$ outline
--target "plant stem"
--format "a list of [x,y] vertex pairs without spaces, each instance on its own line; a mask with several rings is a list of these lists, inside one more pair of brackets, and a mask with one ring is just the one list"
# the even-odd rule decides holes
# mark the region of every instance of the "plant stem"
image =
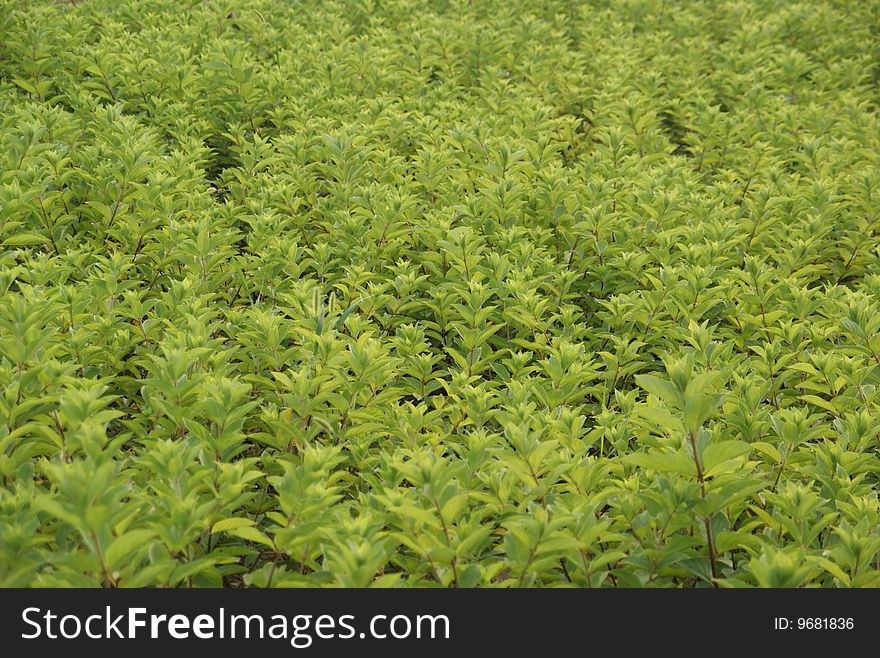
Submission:
[[[710,567],[713,588],[718,588],[716,581],[718,576],[717,569],[713,535],[711,525],[711,518],[707,516],[703,516],[703,521],[706,533],[708,554],[709,554]],[[700,486],[702,499],[706,500],[706,488],[704,476],[697,451],[696,440],[695,433],[689,432],[688,435],[692,451],[692,455],[696,469],[697,477]]]
[[447,546],[453,553],[450,563],[451,568],[452,568],[453,582],[454,587],[458,588],[460,586],[457,571],[457,560],[454,554],[447,525],[446,524],[443,517],[441,508],[438,500],[434,499],[433,502],[439,518]]

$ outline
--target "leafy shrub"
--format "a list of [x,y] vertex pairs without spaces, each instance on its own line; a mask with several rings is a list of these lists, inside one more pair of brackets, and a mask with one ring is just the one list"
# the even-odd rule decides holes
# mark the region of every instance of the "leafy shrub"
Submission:
[[876,68],[880,7],[876,2],[769,2],[362,0],[96,0],[77,2],[0,0],[0,584],[7,586],[763,586],[880,586],[880,458],[880,127]]

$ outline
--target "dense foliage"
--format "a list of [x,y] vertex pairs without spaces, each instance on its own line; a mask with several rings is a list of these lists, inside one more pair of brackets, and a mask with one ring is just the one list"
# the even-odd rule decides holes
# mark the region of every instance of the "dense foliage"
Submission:
[[46,586],[876,586],[880,585],[880,236],[880,3],[873,0],[591,0],[290,0],[0,1],[0,584]]

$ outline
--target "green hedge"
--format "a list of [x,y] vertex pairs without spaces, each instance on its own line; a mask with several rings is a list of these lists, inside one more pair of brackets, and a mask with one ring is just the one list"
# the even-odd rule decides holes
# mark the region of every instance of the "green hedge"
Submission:
[[880,250],[880,3],[874,1],[460,0],[97,0],[72,2],[0,0],[0,586],[639,586],[880,586]]

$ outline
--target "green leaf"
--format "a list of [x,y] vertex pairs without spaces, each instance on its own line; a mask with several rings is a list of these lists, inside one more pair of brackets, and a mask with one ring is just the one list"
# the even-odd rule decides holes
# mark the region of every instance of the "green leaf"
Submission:
[[34,232],[24,232],[22,233],[18,233],[4,240],[3,245],[9,247],[29,246],[41,244],[45,244],[50,242],[49,238]]
[[151,530],[143,529],[137,529],[129,531],[114,539],[106,550],[104,557],[106,563],[112,569],[117,569],[122,566],[126,558],[135,552],[144,548],[147,544],[156,534]]
[[666,410],[658,406],[647,405],[643,405],[638,407],[636,412],[639,416],[644,418],[663,430],[673,432],[685,432],[685,427],[681,420],[671,414]]
[[211,534],[215,534],[245,527],[249,527],[255,525],[252,520],[245,518],[239,518],[235,517],[217,521],[212,527]]
[[635,379],[638,385],[650,393],[656,396],[674,408],[679,409],[684,409],[684,400],[681,392],[674,384],[653,375],[637,375]]
[[84,529],[84,522],[82,518],[64,508],[59,502],[53,499],[45,497],[37,497],[34,502],[36,507],[69,524],[78,529]]
[[234,528],[227,531],[229,535],[238,537],[252,542],[261,544],[274,549],[274,543],[268,536],[256,528],[245,526],[243,527]]
[[751,446],[744,442],[736,440],[726,440],[708,445],[703,451],[702,456],[702,466],[705,476],[709,476],[716,475],[723,471],[735,460],[747,454],[751,451]]
[[686,396],[684,410],[684,422],[686,430],[692,434],[696,434],[703,425],[711,416],[722,401],[722,396],[718,395],[711,395],[700,392],[698,393]]
[[800,399],[822,408],[836,415],[840,413],[835,407],[835,406],[826,400],[816,395],[802,395]]
[[624,456],[623,460],[627,463],[646,469],[653,470],[663,473],[676,473],[689,476],[696,477],[696,470],[695,465],[691,458],[681,453],[665,453],[654,451],[648,453],[635,453]]

